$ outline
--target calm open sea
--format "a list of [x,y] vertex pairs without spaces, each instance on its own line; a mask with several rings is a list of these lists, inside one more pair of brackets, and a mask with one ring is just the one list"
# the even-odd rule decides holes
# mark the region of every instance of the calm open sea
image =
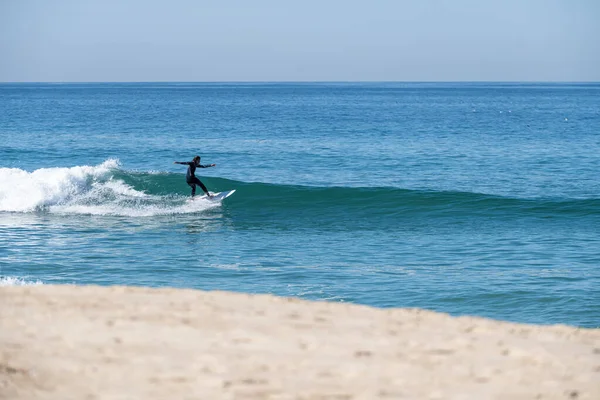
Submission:
[[[382,307],[418,307],[462,315],[468,314],[520,322],[600,327],[600,84],[401,83],[287,83],[227,84],[175,83],[107,84],[0,84],[0,285],[66,283],[83,284],[165,286],[264,293],[323,300],[352,302]],[[190,202],[184,167],[172,161],[188,161],[198,153],[204,163],[218,166],[196,172],[213,193],[236,188],[236,193],[221,204],[200,199]]]

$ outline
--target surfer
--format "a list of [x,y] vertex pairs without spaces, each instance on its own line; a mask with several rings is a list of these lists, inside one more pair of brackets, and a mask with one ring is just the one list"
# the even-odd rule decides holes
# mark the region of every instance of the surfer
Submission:
[[196,155],[191,162],[179,162],[175,161],[174,164],[188,165],[188,169],[186,175],[186,181],[188,185],[192,188],[191,196],[194,197],[196,190],[196,185],[199,185],[204,192],[205,192],[207,196],[212,197],[203,183],[195,176],[195,172],[196,168],[205,168],[217,166],[214,164],[200,165],[201,156]]

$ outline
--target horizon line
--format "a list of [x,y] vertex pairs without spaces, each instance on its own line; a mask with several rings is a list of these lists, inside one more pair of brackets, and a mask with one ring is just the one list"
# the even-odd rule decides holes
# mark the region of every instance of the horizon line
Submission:
[[534,84],[546,84],[550,83],[557,84],[600,84],[600,81],[572,80],[567,80],[563,81],[557,80],[461,80],[408,80],[404,81],[400,80],[297,80],[275,80],[271,81],[265,80],[210,80],[204,81],[182,80],[158,80],[154,81],[0,81],[0,84],[128,84],[161,83],[165,84],[174,83],[220,84],[226,83],[231,84],[263,84],[267,83],[271,84],[276,83],[286,84],[317,83],[502,83],[521,84],[525,83]]

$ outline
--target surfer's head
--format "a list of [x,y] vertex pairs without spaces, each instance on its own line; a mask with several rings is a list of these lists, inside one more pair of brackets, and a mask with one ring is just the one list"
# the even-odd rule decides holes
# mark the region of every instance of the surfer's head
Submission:
[[193,158],[193,161],[197,164],[199,164],[201,159],[201,157],[197,155]]

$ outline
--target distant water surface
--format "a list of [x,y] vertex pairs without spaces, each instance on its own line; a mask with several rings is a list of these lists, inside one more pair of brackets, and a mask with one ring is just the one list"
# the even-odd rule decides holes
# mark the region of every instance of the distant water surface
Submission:
[[[309,299],[352,302],[382,307],[418,307],[460,315],[475,315],[519,322],[600,327],[600,84],[400,83],[167,83],[107,84],[0,84],[0,285],[63,283],[184,287],[296,296]],[[172,162],[189,160],[198,153],[204,164],[216,163],[217,167],[196,170],[211,192],[236,189],[236,193],[221,204],[201,199],[190,202],[184,167]]]

